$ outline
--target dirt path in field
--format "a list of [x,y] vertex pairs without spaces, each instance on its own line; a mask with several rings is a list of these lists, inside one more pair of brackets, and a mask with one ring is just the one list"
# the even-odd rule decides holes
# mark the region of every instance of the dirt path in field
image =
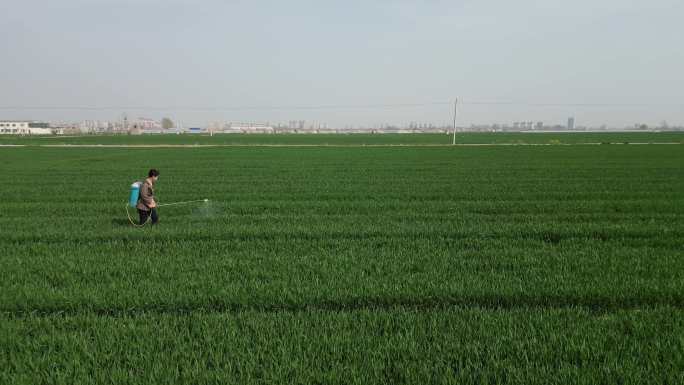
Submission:
[[655,142],[651,143],[645,142],[624,143],[620,142],[609,143],[591,142],[584,142],[582,143],[557,143],[553,144],[547,143],[458,143],[454,145],[450,144],[0,144],[0,147],[38,147],[61,148],[210,148],[233,147],[340,147],[344,148],[349,147],[457,147],[471,147],[520,146],[570,146],[601,145],[605,144],[616,145],[680,145],[683,143],[673,142]]

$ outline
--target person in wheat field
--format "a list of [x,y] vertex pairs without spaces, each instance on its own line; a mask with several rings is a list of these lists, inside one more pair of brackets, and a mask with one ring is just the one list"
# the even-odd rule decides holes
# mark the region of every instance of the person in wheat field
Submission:
[[154,186],[159,177],[159,173],[155,168],[148,171],[148,178],[145,179],[141,185],[138,202],[136,207],[139,214],[140,222],[141,225],[146,223],[149,218],[151,218],[151,224],[157,224],[158,220],[157,205],[154,195]]

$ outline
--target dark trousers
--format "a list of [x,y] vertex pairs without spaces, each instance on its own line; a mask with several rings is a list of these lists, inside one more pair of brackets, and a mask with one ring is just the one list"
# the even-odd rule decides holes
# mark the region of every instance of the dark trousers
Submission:
[[155,225],[158,221],[158,216],[156,208],[151,208],[150,211],[146,211],[139,209],[138,210],[139,215],[140,219],[140,225],[144,224],[148,219],[151,215],[151,223]]

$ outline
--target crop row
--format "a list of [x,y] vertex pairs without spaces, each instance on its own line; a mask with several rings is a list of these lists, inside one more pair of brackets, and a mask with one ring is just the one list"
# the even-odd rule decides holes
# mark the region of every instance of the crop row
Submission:
[[0,319],[0,383],[16,384],[51,383],[55,384],[90,383],[132,384],[143,383],[325,383],[329,384],[408,383],[511,383],[544,384],[646,383],[675,384],[684,381],[681,369],[684,365],[684,311],[665,307],[644,311],[622,311],[596,314],[580,309],[525,309],[499,310],[454,308],[419,311],[402,309],[366,310],[339,312],[317,310],[217,313],[194,312],[185,314],[151,313],[105,317],[95,314],[12,317]]
[[[256,145],[260,144],[273,145],[447,145],[452,143],[453,136],[442,134],[351,134],[347,135],[321,134],[316,135],[306,134],[258,134],[242,135],[236,134],[211,136],[207,135],[189,134],[187,135],[143,135],[139,136],[115,135],[49,136],[43,137],[31,136],[23,137],[11,135],[0,135],[0,144],[56,145],[69,144],[89,145],[106,144],[125,145],[129,144],[144,145],[164,144],[177,145]],[[614,143],[618,144],[629,143],[682,143],[684,139],[684,132],[653,132],[649,133],[629,132],[609,133],[458,133],[455,140],[460,144],[535,144]]]

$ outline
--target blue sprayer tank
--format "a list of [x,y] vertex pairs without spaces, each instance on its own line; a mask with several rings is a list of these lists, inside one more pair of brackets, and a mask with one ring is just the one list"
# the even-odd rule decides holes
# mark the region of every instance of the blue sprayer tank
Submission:
[[141,182],[135,182],[130,186],[129,205],[130,207],[135,208],[139,197],[140,191]]

